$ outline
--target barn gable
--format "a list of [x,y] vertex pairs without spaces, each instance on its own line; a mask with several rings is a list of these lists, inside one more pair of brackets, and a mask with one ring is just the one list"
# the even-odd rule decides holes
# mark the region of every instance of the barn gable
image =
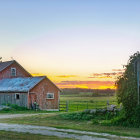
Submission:
[[2,71],[9,66],[15,62],[13,61],[7,61],[5,62],[0,62],[0,73]]
[[[0,62],[0,79],[8,78],[23,77],[32,77],[32,75],[23,68],[17,61],[13,60],[12,61]],[[11,70],[12,68],[15,69],[16,75],[14,76],[11,75]]]

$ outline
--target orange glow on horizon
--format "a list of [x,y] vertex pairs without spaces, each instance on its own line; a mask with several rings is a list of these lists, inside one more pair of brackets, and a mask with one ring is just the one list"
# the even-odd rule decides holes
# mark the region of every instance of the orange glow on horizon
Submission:
[[[112,78],[104,77],[101,81],[101,77],[92,79],[94,78],[86,77],[86,78],[74,75],[58,75],[60,76],[56,75],[52,76],[53,75],[47,75],[48,78],[54,82],[58,87],[62,89],[65,88],[78,88],[93,89],[106,89],[110,88],[111,89],[115,89],[114,82],[115,80]],[[42,76],[46,75],[41,73],[34,73],[31,75],[36,76]],[[79,81],[76,80],[78,79]]]
[[62,85],[56,84],[60,89],[69,88],[78,88],[91,89],[109,89],[107,88],[111,89],[115,89],[115,86],[114,85],[106,86],[101,86],[103,85],[97,86],[92,86],[94,87],[90,86],[88,88],[88,85]]
[[110,81],[79,81],[81,82],[74,83],[74,81],[70,82],[72,81],[63,81],[65,82],[56,83],[56,84],[58,87],[63,89],[64,88],[79,88],[94,89],[106,89],[110,88],[111,89],[115,89],[114,82]]

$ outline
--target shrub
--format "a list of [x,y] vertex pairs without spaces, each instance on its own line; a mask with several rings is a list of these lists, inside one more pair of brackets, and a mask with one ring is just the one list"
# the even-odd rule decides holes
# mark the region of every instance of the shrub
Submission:
[[93,120],[93,118],[96,123],[99,122],[96,120],[110,120],[114,117],[118,115],[119,113],[117,112],[113,113],[115,112],[111,112],[103,111],[106,109],[98,109],[97,111],[87,110],[86,110],[82,112],[69,113],[61,114],[60,117],[67,120]]
[[6,111],[6,112],[11,110],[11,108],[4,108],[0,111]]
[[2,104],[5,105],[11,108],[5,108],[1,110],[3,111],[20,111],[29,110],[25,107],[19,106],[15,104],[11,104],[7,103],[9,104]]
[[11,108],[19,111],[28,110],[26,107],[19,106],[14,104],[11,104],[10,106]]
[[77,112],[75,113],[69,113],[60,115],[61,117],[62,118],[68,120],[90,120],[95,116],[84,112]]
[[132,117],[135,111],[135,109],[137,105],[137,83],[136,74],[135,70],[134,65],[137,59],[140,58],[140,53],[138,52],[134,54],[135,55],[130,56],[130,58],[127,65],[125,67],[125,72],[120,76],[116,82],[117,92],[117,98],[119,103],[123,103],[121,104],[123,105],[126,117],[130,118],[131,117]]
[[131,56],[130,57],[130,58],[127,65],[125,67],[125,72],[120,76],[116,82],[117,92],[117,98],[119,103],[122,103],[124,111],[124,114],[118,117],[113,119],[112,122],[113,124],[118,125],[138,127],[140,126],[140,106],[138,104],[137,87],[137,80],[136,75],[137,77],[136,70],[136,64],[135,66],[136,60],[140,58],[140,53],[138,52]]

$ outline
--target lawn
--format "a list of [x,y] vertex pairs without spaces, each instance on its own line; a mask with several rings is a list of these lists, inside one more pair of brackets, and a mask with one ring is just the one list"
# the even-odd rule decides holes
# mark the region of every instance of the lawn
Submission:
[[76,94],[72,94],[70,95],[60,95],[60,101],[116,101],[116,96],[100,96],[96,97],[88,96],[87,94],[87,97],[85,93],[85,96],[81,96],[80,94],[78,95],[79,94],[74,95]]
[[[53,136],[48,136],[44,135],[46,136],[42,135],[34,134],[26,133],[22,133],[7,131],[0,131],[0,139],[3,140],[32,140],[30,139],[37,140],[62,140],[62,138],[57,137]],[[63,138],[63,139],[64,140],[73,140],[68,138]]]
[[71,129],[84,130],[86,131],[101,132],[113,134],[125,136],[129,136],[140,137],[140,128],[132,128],[116,126],[109,126],[95,125],[91,122],[93,121],[86,121],[66,120],[62,119],[58,114],[49,114],[45,115],[41,114],[43,115],[29,117],[19,118],[12,119],[8,119],[0,120],[1,123],[10,123],[27,124],[43,126],[47,126],[59,128]]
[[116,97],[114,96],[105,96],[95,97],[89,96],[89,93],[87,97],[85,93],[85,96],[81,96],[80,94],[78,95],[79,94],[74,95],[76,94],[72,94],[70,95],[61,95],[60,98],[60,110],[66,110],[66,103],[67,105],[68,111],[81,111],[87,109],[102,108],[103,108],[107,107],[107,103],[112,104],[118,105],[116,99]]
[[56,112],[44,111],[40,110],[34,111],[36,110],[20,110],[22,111],[17,110],[13,110],[3,111],[1,109],[0,114],[32,114],[45,113],[58,113]]
[[[70,95],[60,95],[60,110],[62,110],[66,111],[66,103],[68,106],[68,111],[72,112],[75,111],[82,111],[86,109],[102,108],[107,107],[107,102],[109,102],[109,104],[116,104],[117,106],[116,98],[115,96],[101,97],[103,96],[97,97],[89,97],[88,95],[88,97],[81,95],[83,96],[81,96],[77,94],[76,95],[72,94]],[[0,114],[28,114],[32,113],[30,114],[37,113],[50,113],[49,111],[45,111],[37,110],[39,111],[31,110],[27,110],[23,109],[25,110],[20,109],[20,110],[14,108],[11,110],[6,110],[0,111]]]

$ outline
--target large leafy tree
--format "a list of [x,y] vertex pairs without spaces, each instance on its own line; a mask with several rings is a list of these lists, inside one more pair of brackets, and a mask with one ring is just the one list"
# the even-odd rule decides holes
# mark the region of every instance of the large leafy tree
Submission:
[[140,53],[138,52],[133,55],[131,56],[130,57],[127,65],[123,66],[125,67],[125,72],[119,77],[118,78],[116,82],[117,92],[117,98],[119,103],[122,103],[125,113],[126,117],[130,117],[133,116],[134,113],[136,108],[137,108],[138,103],[137,86],[137,77],[135,68],[137,67],[135,67],[136,61],[139,57],[140,59]]

